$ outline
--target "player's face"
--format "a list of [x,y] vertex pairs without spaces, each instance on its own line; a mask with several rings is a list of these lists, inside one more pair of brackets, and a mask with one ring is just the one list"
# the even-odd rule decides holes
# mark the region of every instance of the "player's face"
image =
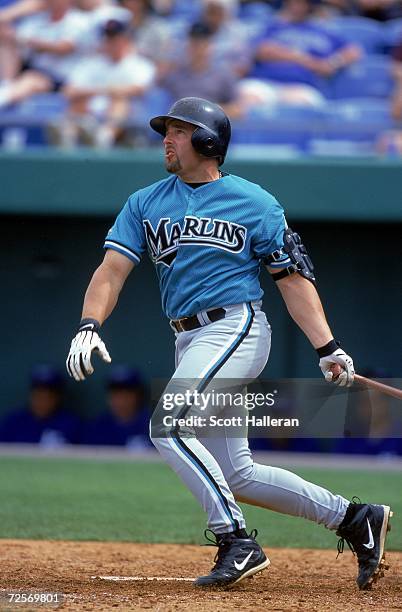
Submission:
[[169,120],[167,123],[166,135],[163,141],[165,149],[165,167],[168,172],[180,175],[189,171],[198,166],[200,160],[199,156],[191,144],[191,137],[195,127],[188,123],[177,120]]

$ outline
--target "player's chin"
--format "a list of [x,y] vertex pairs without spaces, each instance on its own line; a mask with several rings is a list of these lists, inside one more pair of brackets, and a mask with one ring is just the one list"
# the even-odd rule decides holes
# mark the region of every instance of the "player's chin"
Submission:
[[165,162],[165,167],[168,173],[176,173],[181,170],[181,165],[178,159],[170,160],[166,159]]

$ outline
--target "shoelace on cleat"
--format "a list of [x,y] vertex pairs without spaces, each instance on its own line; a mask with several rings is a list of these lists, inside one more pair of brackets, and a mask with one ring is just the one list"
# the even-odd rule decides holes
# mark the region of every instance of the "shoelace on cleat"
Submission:
[[355,556],[356,553],[351,542],[346,538],[342,537],[338,540],[337,545],[337,549],[338,553],[336,558],[338,558],[339,554],[342,554],[344,551],[344,547],[345,541],[352,552]]
[[[225,538],[218,539],[215,533],[209,529],[204,530],[204,536],[208,542],[203,546],[215,546],[219,548],[214,558],[214,565],[211,571],[213,571],[219,568],[224,560],[226,555],[230,547],[230,541]],[[208,534],[212,534],[214,539],[210,538]]]
[[[202,545],[205,546],[220,546],[219,542],[221,542],[226,538],[218,539],[218,538],[216,534],[211,530],[209,529],[205,529],[204,534],[204,536],[208,542],[208,543]],[[257,529],[253,529],[250,533],[248,537],[250,539],[254,539],[257,537],[258,533]],[[212,534],[213,538],[213,539],[208,536],[208,534]]]
[[[214,558],[214,566],[211,571],[213,571],[219,568],[223,563],[225,559],[226,555],[230,548],[231,542],[228,538],[224,538],[218,539],[215,533],[209,529],[204,530],[204,536],[208,542],[203,546],[215,546],[219,548]],[[258,534],[257,529],[254,529],[250,532],[249,537],[251,539],[255,539]],[[214,539],[210,538],[208,534],[212,534]]]
[[[357,554],[355,549],[349,539],[343,536],[338,540],[337,545],[337,551],[338,553],[336,558],[338,558],[340,553],[341,555],[344,551],[344,547],[345,543],[346,542],[353,555]],[[357,496],[353,496],[351,499],[350,503],[353,504],[361,504],[361,499]]]
[[[218,546],[218,540],[216,535],[213,531],[209,529],[205,529],[204,532],[204,536],[208,542],[209,543],[201,544],[204,546]],[[212,535],[214,539],[212,539],[206,534],[212,534]]]

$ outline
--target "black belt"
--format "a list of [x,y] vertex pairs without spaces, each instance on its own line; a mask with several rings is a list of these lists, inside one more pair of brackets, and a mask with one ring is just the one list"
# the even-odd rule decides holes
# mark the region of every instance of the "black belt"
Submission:
[[[225,308],[217,308],[212,310],[206,311],[203,315],[207,320],[201,324],[197,315],[194,315],[190,317],[187,317],[176,320],[171,320],[171,324],[174,329],[178,332],[186,331],[190,331],[195,329],[200,328],[210,323],[215,322],[224,318],[226,314]],[[199,318],[202,318],[201,314]]]

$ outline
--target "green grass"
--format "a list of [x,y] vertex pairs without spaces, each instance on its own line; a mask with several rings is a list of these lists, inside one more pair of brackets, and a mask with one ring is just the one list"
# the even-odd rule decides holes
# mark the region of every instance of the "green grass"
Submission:
[[[0,460],[0,538],[62,539],[79,540],[202,543],[205,515],[189,492],[167,466],[156,463],[47,458],[2,458]],[[358,494],[363,500],[390,504],[394,511],[393,527],[388,542],[390,549],[402,550],[402,518],[401,474],[394,472],[347,471],[328,469],[303,469],[294,470],[303,477],[349,498]],[[332,532],[302,519],[281,515],[265,510],[244,505],[248,528],[258,527],[261,543],[272,546],[328,548],[334,547],[336,540]]]

